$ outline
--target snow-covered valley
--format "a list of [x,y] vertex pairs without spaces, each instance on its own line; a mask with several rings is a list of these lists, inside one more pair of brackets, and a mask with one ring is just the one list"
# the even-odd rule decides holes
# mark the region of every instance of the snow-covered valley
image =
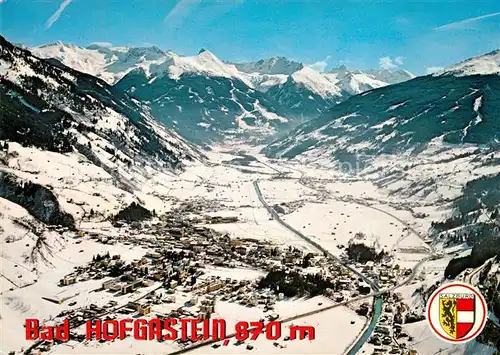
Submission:
[[[500,164],[497,105],[499,98],[498,51],[467,60],[433,75],[415,78],[406,71],[354,71],[341,66],[324,74],[282,57],[241,64],[224,63],[207,50],[189,58],[155,48],[81,47],[59,43],[27,50],[13,45],[2,37],[0,59],[0,297],[1,353],[48,354],[182,353],[331,354],[490,354],[498,344],[500,307],[499,286]],[[487,330],[468,345],[452,345],[433,337],[425,320],[426,303],[434,288],[453,279],[480,286],[490,308]],[[225,318],[228,328],[226,341],[164,340],[138,341],[129,336],[111,341],[84,338],[86,320],[169,319],[211,318]],[[70,319],[70,341],[27,341],[24,327],[26,318],[36,318],[48,326]],[[282,324],[282,334],[272,341],[263,338],[239,341],[231,333],[240,321]],[[315,326],[315,339],[291,340],[293,325]],[[310,120],[297,127],[296,118],[307,111]],[[267,146],[261,142],[276,139]]]
[[[155,241],[163,234],[160,227],[163,216],[193,217],[214,216],[233,216],[239,218],[235,223],[209,225],[217,232],[227,233],[232,241],[253,239],[268,245],[291,247],[316,255],[317,263],[310,272],[328,273],[332,262],[336,271],[343,269],[333,261],[324,262],[316,248],[279,224],[260,202],[254,186],[254,181],[259,181],[261,192],[268,204],[281,206],[282,219],[335,255],[346,261],[341,249],[354,240],[354,234],[363,232],[368,238],[364,243],[389,251],[393,264],[410,271],[429,255],[429,246],[419,237],[427,234],[430,224],[441,212],[438,207],[427,207],[428,217],[416,219],[408,210],[414,203],[389,196],[386,189],[375,186],[370,180],[351,182],[345,174],[294,162],[271,161],[258,153],[258,149],[245,145],[237,144],[216,148],[208,154],[210,165],[194,164],[178,175],[166,174],[159,171],[143,172],[130,172],[132,179],[144,181],[141,188],[131,194],[117,188],[101,169],[87,170],[84,160],[10,144],[9,151],[12,156],[3,170],[51,187],[64,209],[73,215],[79,232],[43,226],[17,205],[2,199],[2,227],[5,238],[2,244],[2,321],[10,320],[1,350],[8,351],[26,349],[31,342],[24,340],[23,323],[25,318],[54,319],[65,310],[70,314],[93,304],[102,307],[112,300],[120,307],[144,295],[152,302],[166,287],[160,282],[155,282],[132,293],[119,296],[100,291],[101,281],[77,277],[75,283],[64,286],[58,284],[76,268],[84,268],[98,254],[120,255],[125,262],[136,260],[157,248]],[[282,320],[317,310],[317,315],[306,315],[302,322],[316,326],[317,340],[307,343],[281,341],[279,353],[342,353],[348,350],[369,320],[356,314],[362,302],[370,301],[369,294],[359,301],[353,288],[340,293],[308,299],[290,297],[276,303],[274,310]],[[146,351],[142,342],[127,340],[108,343],[72,341],[50,347],[52,353],[65,353],[69,347],[80,353],[101,353],[170,352],[186,348],[173,343],[146,342]],[[381,281],[401,294],[403,303],[410,307],[415,300],[414,290],[423,284],[430,284],[440,279],[450,257],[424,263],[414,270],[414,282],[403,285],[407,278],[402,274],[391,281]],[[215,260],[206,256],[202,269],[207,276],[216,275],[232,279],[256,280],[266,274],[265,269],[251,264],[251,259],[236,261],[234,266],[208,266]],[[139,201],[146,208],[154,211],[158,217],[142,222],[142,229],[136,230],[127,225],[116,226],[111,217],[133,201]],[[253,308],[222,300],[216,302],[214,315],[234,322],[256,320],[265,316],[259,305]],[[179,285],[173,289],[175,303],[153,304],[152,316],[181,308],[192,313],[197,307],[183,305],[197,293]],[[268,340],[248,342],[257,353],[269,353],[273,347]],[[238,346],[230,346],[213,349],[208,345],[193,352],[238,353]],[[436,340],[429,338],[430,343],[413,341],[407,345],[425,352],[436,346]],[[375,274],[359,263],[348,262],[371,278]],[[190,203],[192,207],[183,213],[175,212],[184,203]],[[68,299],[57,305],[45,299]],[[242,157],[252,160],[249,164],[233,160]],[[354,300],[345,304],[345,296],[351,293]],[[447,253],[436,244],[436,253]],[[464,246],[454,250],[453,254],[469,248]],[[44,246],[37,248],[39,238],[44,240]],[[169,248],[168,240],[163,240],[163,248]],[[197,236],[188,236],[196,245]],[[415,334],[412,324],[407,333]],[[446,343],[438,343],[439,347],[446,348]],[[340,307],[328,308],[338,303]],[[34,258],[27,255],[39,254]]]

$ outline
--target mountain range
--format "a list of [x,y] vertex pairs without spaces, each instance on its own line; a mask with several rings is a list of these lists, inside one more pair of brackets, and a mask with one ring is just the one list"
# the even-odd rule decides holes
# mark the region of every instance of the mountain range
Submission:
[[318,117],[307,122],[300,126],[285,139],[274,142],[266,149],[271,156],[294,157],[309,152],[323,151],[328,155],[335,155],[331,148],[348,151],[354,155],[376,156],[382,154],[402,153],[406,151],[418,152],[432,141],[438,140],[446,144],[472,144],[484,146],[497,147],[500,142],[500,113],[498,104],[500,97],[500,49],[481,56],[474,57],[430,75],[415,78],[411,80],[355,95],[331,108]]
[[223,62],[208,50],[202,49],[196,56],[182,56],[170,51],[164,51],[156,47],[110,47],[94,45],[85,48],[58,42],[29,49],[38,57],[56,59],[70,67],[95,76],[127,92],[131,96],[150,105],[154,116],[166,125],[192,141],[202,144],[231,135],[262,133],[270,135],[289,129],[311,118],[315,117],[328,108],[350,96],[372,89],[411,79],[414,75],[406,71],[373,70],[367,71],[351,70],[344,66],[334,69],[327,73],[320,73],[301,63],[282,57],[276,57],[256,62],[242,63]]

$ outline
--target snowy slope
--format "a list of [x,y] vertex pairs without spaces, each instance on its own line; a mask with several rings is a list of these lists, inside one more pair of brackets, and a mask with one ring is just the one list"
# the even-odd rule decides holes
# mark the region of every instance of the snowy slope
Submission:
[[403,69],[392,70],[388,69],[384,69],[380,68],[381,69],[370,69],[363,71],[367,74],[371,76],[375,79],[389,84],[393,84],[405,81],[410,80],[416,77],[415,75]]
[[373,70],[374,74],[370,74],[359,70],[354,70],[348,69],[345,65],[331,70],[327,73],[322,74],[335,85],[336,85],[342,90],[352,95],[354,95],[373,89],[408,80],[415,76],[401,77],[392,77],[387,75],[383,76],[382,73],[389,74],[387,73]]
[[185,73],[196,73],[213,76],[239,79],[250,85],[246,75],[239,72],[234,65],[224,63],[209,51],[202,49],[198,55],[192,56],[181,56],[169,51],[163,51],[157,47],[109,47],[94,45],[84,48],[69,44],[59,42],[31,48],[33,54],[42,58],[53,58],[57,59],[69,67],[101,78],[110,84],[114,84],[132,70],[142,69],[150,77],[161,77],[167,73],[173,79],[177,79]]
[[441,71],[434,74],[435,75],[447,75],[451,74],[457,76],[477,75],[500,74],[500,49],[498,49],[483,55],[476,56],[449,67],[446,68]]
[[303,119],[314,118],[327,109],[351,96],[370,90],[412,79],[414,75],[402,70],[395,71],[383,70],[360,71],[341,66],[324,73],[318,72],[305,65],[303,68],[289,75],[287,79],[275,77],[276,84],[266,87],[267,94],[287,109],[289,115]]
[[[153,163],[159,163],[172,168],[182,167],[184,161],[193,160],[199,155],[196,149],[176,134],[155,122],[150,113],[149,107],[136,101],[100,80],[69,68],[57,62],[52,62],[35,58],[29,51],[13,46],[1,36],[0,77],[2,100],[2,111],[0,139],[7,139],[55,151],[68,152],[76,149],[102,165],[109,160],[122,161],[126,166],[141,156]],[[95,146],[88,142],[96,142]]]
[[354,96],[335,106],[317,118],[303,125],[285,139],[272,144],[269,149],[276,154],[293,157],[302,154],[307,149],[318,148],[325,145],[339,149],[348,149],[359,154],[391,154],[414,150],[417,152],[435,139],[452,144],[476,144],[485,145],[498,144],[500,137],[498,117],[498,103],[500,92],[500,77],[493,75],[455,77],[445,76],[432,76],[420,77],[406,82],[377,89]]
[[298,84],[302,85],[311,91],[318,94],[323,97],[332,97],[341,95],[341,90],[335,85],[335,81],[329,79],[320,73],[308,67],[304,67],[304,68],[296,72],[291,75],[291,80]]
[[208,50],[202,49],[197,56],[181,56],[173,53],[170,58],[160,66],[153,65],[150,70],[149,76],[161,78],[161,74],[166,70],[169,74],[169,77],[173,79],[178,79],[184,74],[189,74],[189,73],[216,77],[231,78],[240,80],[249,86],[253,86],[252,85],[247,76],[239,72],[234,65],[224,63]]
[[379,154],[396,154],[414,151],[416,155],[434,140],[450,144],[497,145],[500,138],[498,104],[500,92],[500,79],[493,75],[457,77],[441,76],[429,76],[417,78],[406,82],[377,89],[354,96],[335,106],[317,118],[297,128],[293,134],[270,145],[266,150],[272,155],[292,157],[321,151],[335,160],[335,151],[347,150],[353,156],[375,156]]
[[150,78],[143,71],[133,71],[128,74],[114,86],[118,89],[125,91],[138,100],[149,103],[155,118],[193,142],[203,144],[237,135],[250,135],[265,138],[279,130],[287,128],[288,120],[283,113],[282,108],[262,93],[253,89],[237,78],[222,76],[210,76],[199,73],[186,73],[174,79],[167,75],[162,77]]
[[234,64],[239,71],[246,73],[258,73],[262,74],[283,75],[290,75],[297,71],[301,70],[304,66],[302,63],[291,60],[284,57],[271,57],[273,58],[263,59],[256,62],[236,63]]
[[120,79],[130,71],[136,68],[142,68],[148,71],[150,66],[162,64],[170,57],[169,54],[156,47],[143,47],[139,48],[121,47],[109,47],[97,45],[92,45],[86,48],[60,42],[30,48],[33,54],[41,58],[53,58],[57,59],[69,67],[85,73],[99,77],[109,84],[113,84]]
[[248,77],[252,84],[252,87],[261,92],[266,93],[270,88],[278,86],[286,82],[289,76],[284,74],[270,74],[252,73],[248,75]]

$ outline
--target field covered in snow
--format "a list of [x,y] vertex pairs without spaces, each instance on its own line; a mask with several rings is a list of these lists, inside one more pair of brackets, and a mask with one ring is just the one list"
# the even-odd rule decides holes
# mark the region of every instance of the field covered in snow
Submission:
[[[253,346],[252,353],[259,354],[342,354],[364,327],[365,320],[349,309],[344,307],[338,307],[325,312],[306,317],[290,323],[284,323],[282,327],[283,336],[276,341],[267,340],[264,335],[260,337],[255,341],[248,341],[240,345],[236,345],[235,339],[227,346],[222,346],[216,349],[208,347],[198,348],[191,353],[196,354],[239,354],[247,350],[244,348],[248,345]],[[290,325],[315,326],[315,340],[305,340],[284,341],[285,336],[290,333],[289,329]],[[300,304],[293,305],[295,311],[299,309],[303,312],[306,307]]]

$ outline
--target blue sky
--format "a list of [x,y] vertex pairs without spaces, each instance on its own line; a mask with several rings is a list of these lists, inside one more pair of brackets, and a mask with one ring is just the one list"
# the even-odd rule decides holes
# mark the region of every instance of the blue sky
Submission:
[[280,55],[295,59],[318,68],[329,68],[343,64],[353,68],[400,67],[423,75],[431,68],[442,67],[470,57],[500,48],[500,2],[487,0],[442,1],[410,0],[375,1],[291,0],[0,0],[0,31],[8,40],[32,46],[59,40],[84,46],[94,42],[108,42],[114,45],[131,45],[136,46],[153,45],[187,55],[196,54],[200,48],[207,48],[223,60],[245,61]]

